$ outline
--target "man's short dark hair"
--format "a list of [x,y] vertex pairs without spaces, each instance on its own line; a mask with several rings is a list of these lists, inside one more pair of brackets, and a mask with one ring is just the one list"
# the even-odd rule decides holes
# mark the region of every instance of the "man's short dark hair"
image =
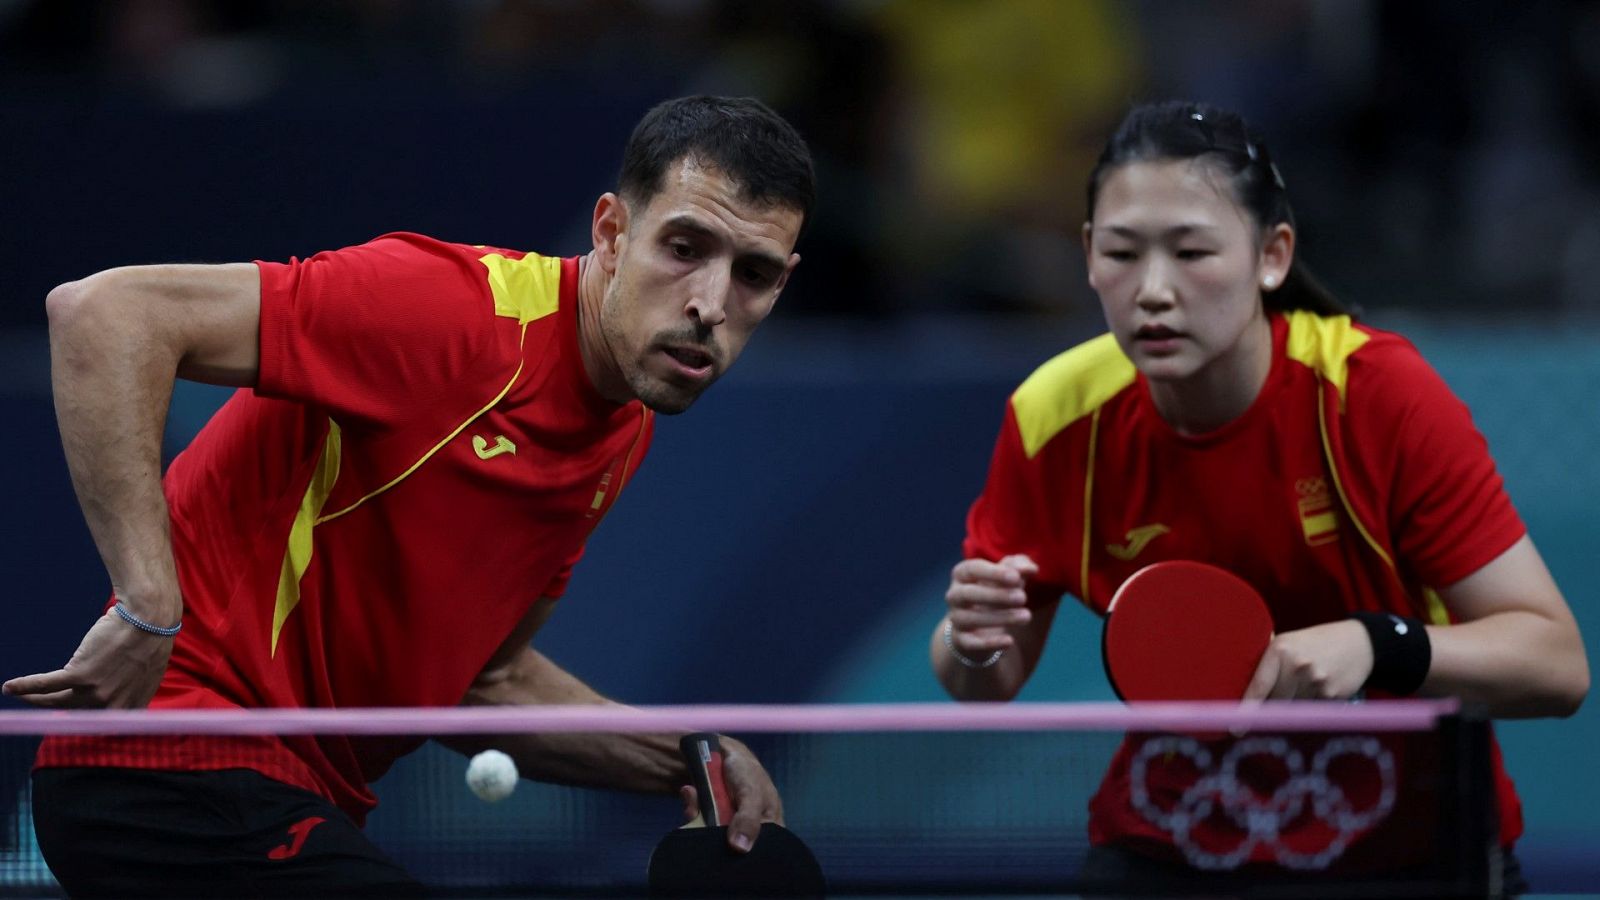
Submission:
[[665,101],[652,108],[636,126],[625,149],[619,180],[619,193],[627,202],[647,205],[661,189],[663,176],[672,165],[687,157],[720,170],[739,186],[742,197],[754,203],[792,208],[802,213],[802,228],[815,200],[815,176],[809,149],[796,130],[773,110],[754,98],[692,96]]

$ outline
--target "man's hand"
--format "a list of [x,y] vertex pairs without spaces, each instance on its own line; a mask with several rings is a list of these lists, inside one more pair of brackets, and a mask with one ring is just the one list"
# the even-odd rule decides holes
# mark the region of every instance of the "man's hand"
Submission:
[[1373,667],[1373,648],[1365,628],[1357,621],[1345,619],[1275,635],[1263,656],[1244,696],[1244,700],[1285,699],[1349,699],[1361,690]]
[[1008,628],[1028,623],[1033,616],[1027,605],[1026,584],[1039,573],[1038,566],[1025,554],[1006,556],[997,562],[980,559],[966,559],[955,566],[946,596],[952,641],[961,654],[969,659],[982,660],[997,651],[1012,648],[1016,643]]
[[[782,800],[770,777],[754,754],[741,742],[725,736],[718,736],[723,754],[723,780],[734,808],[733,815],[727,824],[729,845],[742,853],[751,849],[758,835],[762,822],[769,821],[784,825]],[[686,821],[700,815],[696,788],[685,785],[680,791]]]
[[141,631],[108,611],[90,629],[65,666],[56,671],[13,678],[0,687],[6,695],[19,697],[34,705],[50,708],[102,708],[131,709],[145,707],[154,695],[161,680],[173,647],[173,639]]

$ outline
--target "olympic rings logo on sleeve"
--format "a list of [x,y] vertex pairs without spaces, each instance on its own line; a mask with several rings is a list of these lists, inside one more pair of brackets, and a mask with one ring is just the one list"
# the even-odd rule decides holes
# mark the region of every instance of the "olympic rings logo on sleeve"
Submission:
[[[1344,736],[1329,739],[1313,758],[1307,772],[1303,754],[1281,737],[1258,736],[1238,740],[1212,767],[1213,753],[1192,737],[1171,735],[1148,739],[1134,756],[1130,768],[1130,798],[1135,809],[1152,824],[1170,833],[1190,864],[1206,870],[1232,870],[1250,859],[1256,846],[1269,846],[1279,864],[1295,870],[1324,870],[1345,851],[1352,839],[1389,816],[1397,794],[1393,754],[1372,737]],[[1150,759],[1173,755],[1185,757],[1202,774],[1171,809],[1162,809],[1151,798],[1147,782]],[[1339,786],[1328,779],[1329,765],[1346,757],[1355,764],[1371,766],[1379,784],[1377,800],[1365,809],[1357,809]],[[1316,852],[1300,852],[1282,842],[1284,827],[1305,813],[1308,805],[1315,818],[1334,832],[1327,846]],[[1289,775],[1268,797],[1239,781],[1238,770],[1242,761],[1261,755],[1279,760]],[[1194,839],[1195,826],[1218,811],[1246,834],[1238,845],[1227,852],[1218,852],[1203,847]]]

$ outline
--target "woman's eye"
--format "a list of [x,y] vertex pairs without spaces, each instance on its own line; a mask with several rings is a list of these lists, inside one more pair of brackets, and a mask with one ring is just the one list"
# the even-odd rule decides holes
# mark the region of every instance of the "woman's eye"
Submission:
[[1212,255],[1212,251],[1200,249],[1181,249],[1177,255],[1180,260],[1198,260]]

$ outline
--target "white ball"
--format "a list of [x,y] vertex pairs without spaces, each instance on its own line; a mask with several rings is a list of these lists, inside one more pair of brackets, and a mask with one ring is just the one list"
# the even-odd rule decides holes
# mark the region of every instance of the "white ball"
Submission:
[[506,798],[514,791],[519,775],[513,760],[504,752],[491,749],[479,753],[471,759],[466,772],[466,782],[471,791],[480,799],[487,802],[497,802]]

